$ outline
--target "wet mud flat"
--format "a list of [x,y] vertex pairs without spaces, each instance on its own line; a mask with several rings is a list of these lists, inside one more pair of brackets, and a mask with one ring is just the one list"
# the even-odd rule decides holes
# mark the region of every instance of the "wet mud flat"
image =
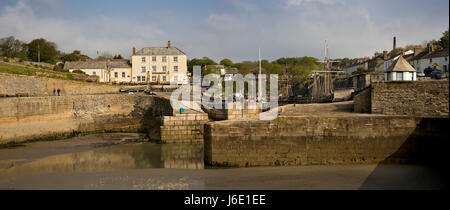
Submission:
[[223,189],[250,190],[272,189],[277,190],[295,190],[386,189],[415,190],[446,189],[446,179],[442,174],[430,167],[414,165],[337,165],[315,166],[243,168],[213,169],[204,166],[203,143],[177,144],[159,144],[148,142],[142,144],[139,140],[146,136],[139,134],[117,134],[98,134],[52,142],[38,142],[27,144],[23,147],[0,150],[0,189],[121,189],[182,190],[201,190],[206,189],[219,190]]

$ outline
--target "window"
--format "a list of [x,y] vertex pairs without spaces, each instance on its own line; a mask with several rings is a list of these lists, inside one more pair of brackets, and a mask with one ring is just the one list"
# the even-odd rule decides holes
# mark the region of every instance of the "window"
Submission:
[[142,62],[146,62],[146,58],[145,57],[141,57],[141,60]]
[[173,62],[178,62],[178,57],[176,56],[173,57]]
[[118,78],[118,72],[114,72],[114,77],[117,78]]
[[144,76],[142,76],[142,82],[145,82],[146,81],[146,77]]
[[176,74],[173,78],[174,83],[175,82],[178,82],[178,76]]
[[162,69],[163,72],[166,72],[167,70],[167,66],[163,66]]
[[174,72],[178,72],[178,66],[174,66],[173,69]]
[[125,72],[122,72],[122,78],[125,78],[126,76]]
[[157,68],[156,66],[152,66],[152,72],[156,72]]
[[403,80],[403,72],[397,72],[397,76],[396,80]]
[[166,76],[162,76],[162,81],[165,82],[166,82]]
[[155,82],[157,77],[156,76],[152,76],[152,81]]
[[141,68],[142,73],[145,73],[146,72],[146,68],[147,67],[143,66]]
[[152,62],[156,62],[157,59],[156,56],[152,56]]
[[95,76],[96,74],[95,70],[92,74]]
[[141,80],[141,76],[137,76],[137,82],[140,82]]
[[432,59],[430,57],[430,63],[432,63]]
[[162,62],[167,62],[167,57],[166,56],[162,56]]

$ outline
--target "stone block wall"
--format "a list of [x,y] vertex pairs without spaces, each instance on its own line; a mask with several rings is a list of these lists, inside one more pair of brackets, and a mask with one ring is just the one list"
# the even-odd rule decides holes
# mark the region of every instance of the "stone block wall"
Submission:
[[368,89],[364,90],[354,97],[354,112],[357,113],[371,113],[371,95],[372,89],[370,88],[366,88]]
[[140,95],[116,94],[105,94],[103,95],[83,95],[52,97],[0,98],[0,144],[10,142],[18,142],[32,139],[45,138],[67,135],[73,132],[80,132],[133,131],[153,132],[160,129],[159,116],[172,112],[171,106],[166,106],[165,99],[157,97]]
[[233,120],[249,118],[258,117],[260,112],[261,112],[260,107],[259,105],[256,105],[256,108],[249,109],[247,103],[245,103],[244,108],[245,109],[240,109],[239,106],[242,106],[238,103],[230,103],[228,107],[230,108],[228,109],[216,109],[206,110],[206,111],[211,119],[220,121],[223,120]]
[[118,93],[120,89],[120,86],[115,86],[104,84],[97,84],[84,82],[80,82],[67,80],[56,79],[45,77],[34,76],[16,75],[12,74],[0,73],[0,96],[15,96],[19,95],[32,97],[35,96],[53,96],[53,90],[60,89],[63,96],[72,95],[86,95],[95,94]]
[[353,117],[284,117],[271,121],[234,121],[212,122],[205,125],[205,162],[210,165],[247,167],[248,166],[289,166],[327,164],[368,164],[384,162],[407,163],[417,163],[421,160],[433,154],[433,150],[423,150],[433,144],[435,149],[448,145],[448,130],[442,128],[448,125],[448,119],[431,119],[432,125],[426,127],[433,128],[437,126],[442,129],[428,131],[420,126],[422,119],[404,116],[357,116]]
[[442,81],[427,81],[405,82],[379,82],[373,83],[371,94],[371,112],[375,114],[396,115],[402,115],[428,117],[449,117],[449,80],[444,80]]
[[203,141],[204,125],[209,121],[207,113],[198,113],[196,114],[176,114],[173,116],[163,116],[161,120],[160,135],[160,140],[163,142],[190,142]]

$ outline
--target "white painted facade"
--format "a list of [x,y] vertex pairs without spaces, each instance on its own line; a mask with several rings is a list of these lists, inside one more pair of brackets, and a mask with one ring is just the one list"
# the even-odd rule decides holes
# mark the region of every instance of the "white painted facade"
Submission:
[[111,81],[108,79],[110,79],[108,71],[105,69],[69,69],[69,72],[73,72],[75,70],[80,70],[87,74],[87,75],[94,76],[98,76],[99,78],[99,82],[101,82],[105,83]]
[[131,81],[137,83],[142,83],[150,81],[152,83],[175,83],[179,85],[183,84],[187,82],[187,55],[156,55],[152,56],[146,55],[135,55],[131,57],[132,70],[131,68]]
[[417,77],[416,72],[385,72],[385,81],[416,81],[417,79]]
[[126,83],[131,82],[131,68],[111,68],[110,71],[110,81],[114,83],[122,83],[120,82]]

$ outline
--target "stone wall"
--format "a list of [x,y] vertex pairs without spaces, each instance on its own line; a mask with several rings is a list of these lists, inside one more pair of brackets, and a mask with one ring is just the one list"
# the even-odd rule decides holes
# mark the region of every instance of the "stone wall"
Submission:
[[163,116],[161,122],[161,133],[160,140],[163,142],[194,142],[199,141],[203,142],[204,125],[209,121],[207,113],[200,113],[196,114],[176,114],[173,116]]
[[19,95],[26,96],[53,96],[53,89],[57,90],[59,88],[61,91],[61,95],[84,95],[95,94],[114,93],[118,93],[120,89],[120,86],[115,86],[104,84],[96,84],[84,82],[80,82],[67,80],[56,79],[45,77],[34,76],[16,75],[12,74],[0,73],[0,96],[15,96]]
[[167,106],[168,100],[154,96],[119,94],[106,94],[102,95],[87,95],[52,97],[0,98],[0,143],[17,142],[33,139],[47,138],[58,136],[63,136],[75,132],[94,132],[117,131],[151,131],[158,130],[160,125],[159,116],[174,112],[172,111],[171,106]]
[[224,120],[232,120],[248,118],[258,117],[260,112],[260,106],[258,103],[256,106],[256,110],[255,108],[251,109],[248,109],[248,104],[246,101],[244,105],[245,109],[238,109],[239,105],[239,103],[230,103],[229,108],[230,109],[225,109],[224,107],[221,109],[215,109],[205,110],[208,114],[208,115],[211,119],[219,121]]
[[371,94],[371,112],[375,114],[396,115],[421,116],[426,117],[436,117],[440,116],[447,117],[449,116],[449,82],[446,80],[442,81],[427,81],[405,82],[381,82],[373,83]]
[[361,92],[357,95],[354,98],[354,112],[357,113],[371,113],[371,93],[372,89],[371,88],[367,88],[367,89]]
[[210,165],[227,166],[284,166],[330,164],[367,164],[384,162],[407,163],[417,163],[433,155],[436,149],[448,146],[448,130],[444,128],[449,124],[449,119],[431,119],[425,122],[421,118],[394,116],[372,116],[368,115],[353,117],[284,117],[271,121],[228,121],[208,123],[205,127],[205,162]]

